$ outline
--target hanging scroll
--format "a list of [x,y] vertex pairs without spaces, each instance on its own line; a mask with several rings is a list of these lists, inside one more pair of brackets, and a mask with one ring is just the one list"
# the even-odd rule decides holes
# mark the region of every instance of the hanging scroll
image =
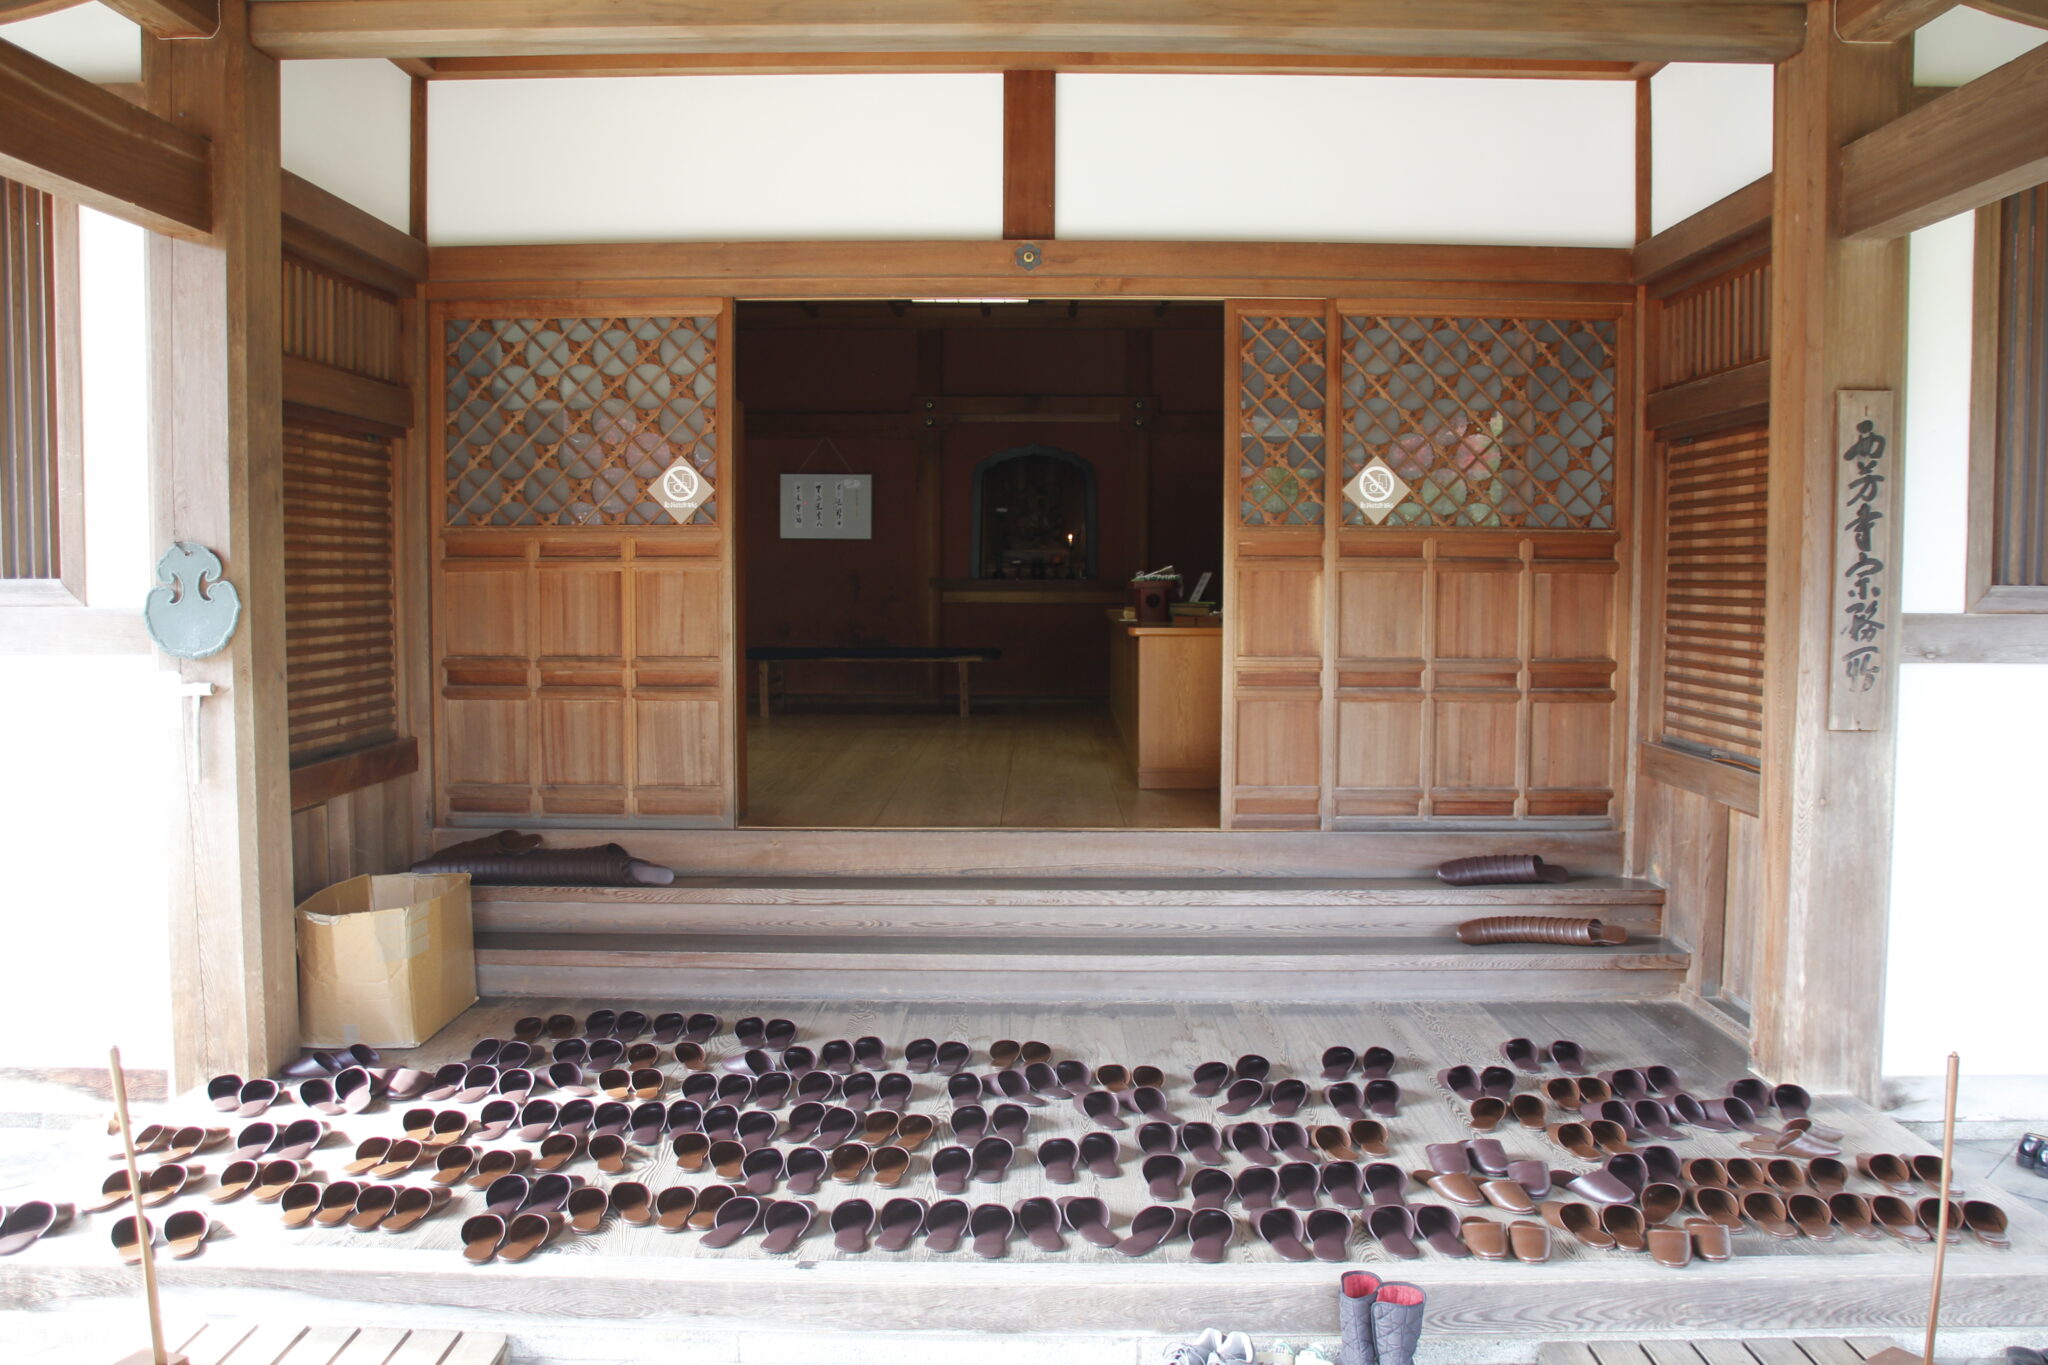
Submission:
[[1832,645],[1829,690],[1829,729],[1841,731],[1871,731],[1883,728],[1888,712],[1892,668],[1887,640],[1896,628],[1898,520],[1894,510],[1898,470],[1893,425],[1894,397],[1890,391],[1838,391],[1834,502],[1835,545],[1831,592]]

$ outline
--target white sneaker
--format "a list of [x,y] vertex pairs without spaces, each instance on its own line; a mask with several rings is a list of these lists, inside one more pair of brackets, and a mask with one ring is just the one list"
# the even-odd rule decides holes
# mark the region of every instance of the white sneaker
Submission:
[[1173,1347],[1165,1358],[1164,1365],[1207,1365],[1208,1357],[1194,1347],[1184,1344]]
[[1295,1365],[1332,1365],[1329,1359],[1316,1348],[1310,1345],[1295,1356]]
[[1212,1327],[1204,1329],[1194,1341],[1188,1344],[1189,1348],[1199,1354],[1205,1363],[1212,1357],[1222,1351],[1225,1341],[1223,1334]]
[[1215,1353],[1211,1358],[1212,1365],[1253,1365],[1256,1360],[1256,1351],[1248,1335],[1241,1331],[1233,1331],[1224,1336]]
[[1263,1358],[1265,1365],[1298,1365],[1298,1354],[1295,1347],[1289,1342],[1283,1339],[1274,1342],[1266,1351]]

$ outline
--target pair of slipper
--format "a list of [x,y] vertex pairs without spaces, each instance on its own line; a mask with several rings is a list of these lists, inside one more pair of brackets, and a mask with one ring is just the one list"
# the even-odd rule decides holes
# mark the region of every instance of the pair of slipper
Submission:
[[122,1261],[127,1264],[139,1264],[143,1255],[144,1237],[152,1244],[162,1240],[174,1259],[189,1259],[200,1252],[217,1227],[205,1214],[195,1210],[179,1210],[166,1218],[160,1231],[150,1220],[131,1214],[118,1219],[110,1229],[110,1241]]
[[75,1211],[71,1204],[34,1200],[0,1211],[0,1255],[13,1255],[27,1249],[42,1237],[60,1230],[72,1221]]

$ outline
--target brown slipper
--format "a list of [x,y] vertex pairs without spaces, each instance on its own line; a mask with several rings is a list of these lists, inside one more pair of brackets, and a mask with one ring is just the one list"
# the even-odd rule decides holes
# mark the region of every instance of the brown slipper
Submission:
[[111,1229],[110,1240],[120,1259],[128,1265],[139,1264],[142,1258],[143,1238],[148,1237],[152,1243],[156,1237],[156,1228],[146,1219],[138,1220],[137,1215],[126,1215],[115,1221]]
[[223,1169],[217,1180],[215,1189],[207,1195],[209,1202],[216,1204],[229,1202],[248,1192],[255,1182],[260,1172],[260,1163],[254,1159],[238,1159]]
[[1540,1264],[1549,1261],[1554,1248],[1554,1237],[1550,1228],[1541,1223],[1521,1218],[1509,1226],[1510,1247],[1515,1259],[1525,1264]]
[[313,1180],[302,1180],[288,1187],[279,1198],[283,1226],[291,1230],[308,1226],[320,1207],[325,1194],[325,1186]]
[[504,1239],[497,1252],[499,1259],[515,1263],[523,1261],[550,1244],[566,1224],[565,1215],[554,1212],[543,1213],[528,1212],[517,1215],[507,1224]]
[[1509,1259],[1509,1249],[1507,1229],[1494,1220],[1479,1216],[1466,1216],[1459,1220],[1459,1235],[1473,1255],[1485,1260],[1497,1261]]
[[1649,1230],[1647,1236],[1647,1247],[1650,1257],[1658,1264],[1674,1269],[1683,1269],[1692,1263],[1694,1252],[1694,1240],[1691,1234],[1680,1228],[1656,1227]]
[[453,1197],[452,1192],[444,1188],[405,1186],[396,1188],[394,1203],[380,1226],[383,1231],[391,1233],[404,1233],[448,1205]]
[[38,1200],[32,1200],[8,1209],[5,1218],[0,1220],[0,1255],[15,1255],[45,1236],[62,1229],[72,1221],[75,1211],[72,1204]]

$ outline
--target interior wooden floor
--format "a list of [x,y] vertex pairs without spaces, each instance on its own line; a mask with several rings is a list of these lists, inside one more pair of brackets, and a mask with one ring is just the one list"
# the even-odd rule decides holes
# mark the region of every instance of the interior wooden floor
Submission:
[[931,828],[1144,829],[1217,828],[1218,804],[1216,791],[1139,791],[1106,707],[1098,703],[1010,705],[989,702],[970,715],[796,712],[749,718],[745,826],[797,828]]
[[[210,1210],[234,1232],[191,1261],[163,1263],[166,1293],[187,1310],[306,1316],[316,1303],[343,1320],[510,1330],[517,1346],[523,1324],[717,1331],[1187,1333],[1217,1321],[1294,1339],[1335,1333],[1335,1265],[1287,1263],[1242,1230],[1224,1265],[1192,1263],[1185,1241],[1133,1260],[1072,1240],[1066,1253],[1042,1253],[1018,1239],[1006,1261],[925,1252],[841,1254],[822,1222],[833,1203],[890,1194],[867,1182],[820,1191],[821,1217],[795,1257],[767,1257],[752,1238],[725,1252],[704,1249],[698,1238],[609,1225],[516,1266],[472,1267],[458,1255],[458,1227],[481,1197],[465,1189],[455,1205],[410,1235],[282,1230],[275,1209],[240,1201]],[[1186,1080],[1195,1063],[1260,1051],[1281,1075],[1310,1077],[1318,1098],[1299,1117],[1323,1122],[1316,1059],[1331,1042],[1393,1047],[1405,1098],[1392,1127],[1396,1161],[1420,1166],[1424,1144],[1467,1135],[1461,1106],[1433,1085],[1438,1067],[1490,1061],[1506,1036],[1579,1039],[1600,1068],[1663,1061],[1705,1095],[1745,1072],[1743,1051],[1679,1004],[1294,1003],[1282,1000],[1049,1007],[760,1000],[721,1003],[727,1022],[744,1012],[795,1019],[804,1042],[877,1033],[893,1054],[915,1036],[968,1040],[981,1058],[993,1038],[1044,1039],[1062,1056],[1165,1067],[1175,1118],[1208,1117],[1215,1102],[1190,1099]],[[1638,1255],[1567,1246],[1542,1266],[1441,1258],[1399,1263],[1361,1236],[1349,1246],[1354,1262],[1428,1287],[1431,1339],[1579,1340],[1589,1334],[1667,1335],[1909,1331],[1923,1310],[1931,1251],[1893,1241],[1779,1242],[1753,1230],[1739,1237],[1735,1260],[1671,1272]],[[1962,1242],[1949,1255],[1944,1321],[1956,1327],[2048,1325],[2048,1217],[2011,1206],[2011,1251]],[[0,1263],[0,1309],[128,1307],[135,1276],[112,1258],[103,1214]],[[971,1199],[1013,1202],[1037,1193],[1101,1193],[1121,1227],[1148,1201],[1131,1132],[1124,1134],[1125,1176],[1050,1187],[1025,1153],[1000,1185],[974,1185]],[[516,1016],[624,1002],[528,998],[488,1000],[405,1061],[418,1066],[464,1056],[474,1037],[505,1034]],[[1932,1150],[1863,1103],[1825,1098],[1816,1113],[1846,1132],[1849,1152]],[[318,1159],[333,1169],[361,1137],[396,1131],[399,1113],[385,1109],[341,1120]],[[1033,1109],[1027,1144],[1085,1128],[1070,1104]],[[1511,1155],[1575,1164],[1545,1138],[1518,1129],[1502,1134]],[[95,1189],[109,1168],[98,1143],[81,1152],[73,1196]],[[919,1077],[912,1108],[943,1117],[949,1110],[941,1079]],[[682,1179],[665,1149],[632,1173],[657,1188]],[[900,1193],[932,1195],[925,1168],[938,1140],[922,1149]],[[1730,1138],[1698,1133],[1681,1154],[1737,1155]],[[218,1122],[199,1095],[170,1104],[164,1117]],[[725,1036],[713,1040],[714,1057],[736,1046]]]

